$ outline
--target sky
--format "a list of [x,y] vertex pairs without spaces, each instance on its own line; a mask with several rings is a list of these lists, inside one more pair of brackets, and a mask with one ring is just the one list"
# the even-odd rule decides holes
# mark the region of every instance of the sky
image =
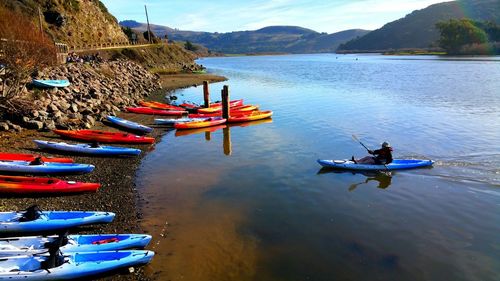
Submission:
[[144,5],[147,5],[150,23],[168,26],[182,30],[217,32],[226,32],[248,30],[253,30],[272,25],[292,25],[304,27],[320,32],[332,33],[348,29],[358,28],[372,30],[382,27],[386,23],[396,20],[410,13],[414,10],[421,9],[433,4],[448,1],[445,0],[291,0],[101,0],[118,20],[135,20],[139,22],[146,22],[144,10]]

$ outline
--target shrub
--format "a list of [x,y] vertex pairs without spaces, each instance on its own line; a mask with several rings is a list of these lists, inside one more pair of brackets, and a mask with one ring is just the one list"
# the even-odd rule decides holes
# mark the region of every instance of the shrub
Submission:
[[1,81],[0,100],[0,110],[3,112],[10,112],[15,113],[26,109],[22,103],[13,103],[12,101],[19,97],[23,89],[26,82],[29,82],[30,75],[36,70],[56,63],[56,49],[54,43],[28,19],[22,15],[0,7],[0,64],[5,69],[0,77]]

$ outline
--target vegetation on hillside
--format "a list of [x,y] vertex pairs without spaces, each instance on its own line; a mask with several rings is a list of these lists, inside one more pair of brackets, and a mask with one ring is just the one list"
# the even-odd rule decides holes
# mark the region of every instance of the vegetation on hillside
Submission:
[[23,92],[24,86],[30,79],[31,74],[36,70],[54,64],[56,60],[56,50],[52,41],[34,25],[32,21],[21,14],[0,7],[0,37],[2,40],[0,43],[0,112],[16,113],[23,110],[29,110],[31,102],[25,99],[24,102],[17,100]]
[[470,19],[464,19],[458,20],[452,19],[450,20],[437,23],[436,26],[440,32],[439,46],[445,50],[449,55],[468,54],[472,50],[469,46],[474,46],[473,49],[477,51],[483,49],[478,47],[489,42],[491,44],[496,42],[500,42],[500,26],[492,22],[476,22]]
[[403,18],[387,24],[381,28],[371,32],[366,35],[343,44],[339,48],[340,51],[381,51],[399,49],[409,49],[413,48],[418,49],[438,47],[436,43],[441,35],[436,27],[436,23],[453,19],[470,18],[477,21],[487,21],[500,22],[500,0],[459,0],[432,5],[424,9],[415,11]]

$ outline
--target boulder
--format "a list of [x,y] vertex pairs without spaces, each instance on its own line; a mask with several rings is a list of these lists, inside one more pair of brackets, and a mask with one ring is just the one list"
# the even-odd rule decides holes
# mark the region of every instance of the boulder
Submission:
[[44,124],[43,122],[34,120],[31,120],[25,123],[25,127],[29,129],[40,130],[43,128]]
[[8,131],[10,129],[9,125],[5,122],[0,122],[0,131]]

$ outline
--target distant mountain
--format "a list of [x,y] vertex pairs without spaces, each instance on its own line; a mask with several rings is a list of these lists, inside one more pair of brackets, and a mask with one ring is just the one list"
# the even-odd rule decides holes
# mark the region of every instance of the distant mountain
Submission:
[[403,18],[387,24],[380,28],[365,35],[340,46],[339,50],[344,51],[371,51],[395,49],[416,48],[426,48],[435,46],[436,42],[439,38],[439,33],[435,27],[435,24],[440,21],[448,20],[453,18],[457,19],[467,17],[472,19],[481,21],[488,20],[500,23],[500,0],[462,0],[458,1],[446,2],[432,5],[424,9],[415,11]]
[[[231,54],[246,53],[307,53],[334,52],[340,44],[348,41],[354,38],[364,35],[370,31],[358,29],[348,30],[331,34],[323,33],[319,33],[313,30],[295,26],[271,26],[253,31],[240,31],[225,33],[217,33],[190,31],[183,31],[160,25],[150,25],[152,32],[158,36],[163,37],[166,33],[170,39],[177,41],[190,41],[204,46],[213,51]],[[121,26],[129,27],[136,30],[143,31],[147,30],[147,24],[128,20],[120,22]]]

